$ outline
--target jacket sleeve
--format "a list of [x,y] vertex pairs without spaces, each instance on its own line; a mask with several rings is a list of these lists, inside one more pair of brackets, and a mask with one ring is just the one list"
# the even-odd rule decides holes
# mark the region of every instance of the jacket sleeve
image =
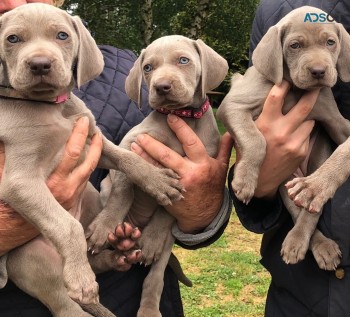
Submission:
[[[142,104],[140,107],[129,98],[125,91],[125,80],[137,57],[131,50],[120,49],[106,45],[100,45],[99,47],[103,55],[105,65],[102,73],[95,79],[89,82],[78,89],[74,89],[74,94],[84,101],[87,106],[92,112],[96,120],[97,125],[105,137],[114,143],[119,144],[122,139],[129,130],[134,126],[138,124],[152,111],[148,103],[148,92],[146,87],[142,85]],[[96,169],[92,174],[90,178],[91,183],[100,191],[100,182],[104,179],[109,171],[101,169]]]

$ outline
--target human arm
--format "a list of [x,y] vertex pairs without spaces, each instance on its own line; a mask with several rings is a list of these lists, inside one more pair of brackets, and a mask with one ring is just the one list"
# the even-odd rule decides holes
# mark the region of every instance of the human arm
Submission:
[[218,238],[227,224],[231,211],[232,206],[225,186],[225,182],[232,145],[231,137],[227,134],[222,137],[219,153],[216,158],[209,157],[202,143],[190,127],[181,119],[173,115],[168,115],[168,123],[170,127],[174,132],[183,146],[186,156],[182,157],[176,152],[172,150],[148,135],[142,135],[137,138],[137,142],[131,145],[132,150],[152,163],[167,167],[172,169],[179,174],[181,181],[185,188],[184,199],[174,203],[166,208],[177,220],[177,228],[174,228],[173,232],[181,245],[192,248],[206,245]]

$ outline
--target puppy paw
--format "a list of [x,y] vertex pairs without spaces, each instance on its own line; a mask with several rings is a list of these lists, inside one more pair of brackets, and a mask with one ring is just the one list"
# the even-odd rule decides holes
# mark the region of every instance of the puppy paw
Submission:
[[141,231],[136,227],[132,226],[129,222],[125,222],[121,224],[118,224],[115,228],[114,232],[109,233],[108,236],[108,241],[111,246],[115,249],[120,251],[121,252],[127,252],[134,249],[137,242],[141,235]]
[[171,205],[173,201],[177,201],[183,198],[183,193],[185,190],[179,180],[179,176],[175,172],[170,169],[164,168],[155,168],[154,171],[153,176],[147,177],[147,181],[143,180],[143,182],[137,184],[141,189],[149,194],[157,200],[158,204],[163,205]]
[[244,203],[247,204],[249,203],[254,194],[255,188],[255,186],[248,186],[245,184],[241,182],[233,180],[232,183],[232,188],[237,198]]
[[137,244],[141,250],[141,262],[147,266],[158,260],[161,256],[163,251],[165,242],[168,234],[165,230],[149,230],[149,227],[146,227],[143,232]]
[[87,263],[81,266],[77,265],[77,263],[72,263],[72,265],[65,265],[63,271],[63,276],[65,284],[67,288],[68,294],[74,301],[85,304],[95,304],[99,302],[98,285],[95,279],[95,275],[87,261]]
[[282,245],[281,251],[281,255],[283,260],[286,264],[295,264],[299,262],[304,259],[309,246],[309,239],[305,238],[303,234],[297,230],[291,230],[286,237]]
[[300,178],[295,178],[289,182],[285,185],[288,190],[288,195],[294,202],[297,206],[302,207],[306,209],[311,212],[319,212],[327,201],[329,199],[333,196],[335,191],[331,185],[327,182],[321,181],[316,177],[309,175],[311,176]]
[[251,199],[254,195],[255,190],[257,185],[258,174],[253,171],[253,170],[246,167],[246,164],[241,164],[237,163],[240,164],[236,166],[235,171],[234,177],[231,185],[234,192],[237,198],[244,203],[248,204]]
[[131,250],[124,252],[117,250],[113,250],[105,249],[101,253],[94,255],[89,256],[90,263],[96,272],[102,272],[114,270],[121,272],[129,270],[133,264],[141,262],[141,250]]
[[88,250],[91,254],[95,254],[99,253],[106,248],[108,244],[108,239],[107,241],[108,234],[114,232],[114,222],[106,220],[101,221],[101,219],[97,216],[94,220],[85,231],[85,237],[87,240],[87,244]]
[[323,239],[315,243],[311,243],[310,248],[314,256],[319,268],[326,270],[335,270],[340,263],[341,259],[341,253],[340,249],[338,245],[334,240],[327,238],[323,236]]

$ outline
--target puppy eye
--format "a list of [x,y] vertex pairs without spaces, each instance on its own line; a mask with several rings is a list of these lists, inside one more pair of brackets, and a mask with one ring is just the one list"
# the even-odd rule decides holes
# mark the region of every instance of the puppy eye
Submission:
[[190,60],[186,57],[180,57],[179,59],[179,63],[182,64],[188,64]]
[[335,40],[331,39],[328,39],[327,42],[327,46],[331,46],[335,45],[336,41],[335,43]]
[[152,71],[153,68],[151,64],[146,64],[143,68],[143,69],[145,72],[149,72]]
[[20,42],[20,38],[16,35],[11,35],[7,37],[7,40],[11,43],[13,44],[16,43]]
[[61,40],[65,40],[69,37],[67,33],[65,32],[59,32],[56,37],[57,39]]
[[300,43],[296,42],[294,43],[293,43],[289,46],[293,49],[297,49],[301,48],[301,47]]

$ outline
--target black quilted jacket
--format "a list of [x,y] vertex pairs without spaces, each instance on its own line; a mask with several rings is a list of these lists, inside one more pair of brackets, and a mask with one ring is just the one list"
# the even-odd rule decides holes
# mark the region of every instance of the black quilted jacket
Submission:
[[[325,206],[323,214],[319,222],[319,229],[327,236],[338,242],[342,252],[342,259],[340,267],[345,273],[343,279],[338,279],[334,272],[323,271],[319,269],[311,253],[307,252],[306,259],[295,265],[288,265],[283,262],[280,255],[281,245],[286,235],[293,225],[291,218],[282,203],[279,197],[273,201],[254,199],[247,205],[242,204],[235,196],[231,189],[231,193],[238,216],[247,229],[257,233],[264,233],[262,249],[262,263],[272,275],[272,281],[268,293],[265,316],[269,317],[298,316],[346,317],[350,316],[350,303],[349,299],[350,289],[350,179],[337,192],[333,198]],[[305,5],[318,7],[330,14],[350,32],[350,1],[330,0],[262,0],[257,10],[251,36],[251,53],[270,26],[275,24],[284,16],[295,8]],[[344,117],[350,119],[350,84],[339,81],[333,90],[339,108]],[[229,177],[229,183],[231,183],[233,172],[232,168]]]
[[[151,110],[147,102],[148,93],[147,88],[143,88],[142,95],[142,105],[141,109],[125,94],[125,79],[136,58],[135,54],[129,50],[121,50],[111,46],[99,46],[104,56],[105,66],[103,73],[96,79],[87,83],[79,89],[74,91],[77,96],[82,99],[93,113],[96,119],[97,124],[100,128],[103,134],[111,141],[118,145],[126,133],[134,126],[140,123]],[[93,174],[91,178],[92,183],[98,188],[101,181],[106,176],[106,171],[96,170]]]
[[[85,101],[96,117],[97,123],[106,137],[118,144],[123,137],[132,127],[140,122],[151,111],[146,102],[146,98],[141,110],[126,96],[124,87],[125,79],[136,58],[131,51],[118,49],[108,46],[101,46],[100,48],[104,56],[105,68],[102,74],[95,80],[90,82],[74,93]],[[109,272],[96,276],[100,286],[100,300],[119,317],[135,317],[139,306],[143,280],[149,271],[144,266],[135,265],[127,272]],[[50,312],[39,302],[21,291],[10,282],[0,292],[0,317],[47,317],[51,316]],[[164,317],[183,317],[183,313],[181,300],[177,278],[170,268],[166,269],[164,281],[164,288],[161,301],[160,309]],[[97,170],[92,176],[91,181],[98,189],[100,182],[107,173],[102,170]],[[142,96],[147,96],[146,89]]]

